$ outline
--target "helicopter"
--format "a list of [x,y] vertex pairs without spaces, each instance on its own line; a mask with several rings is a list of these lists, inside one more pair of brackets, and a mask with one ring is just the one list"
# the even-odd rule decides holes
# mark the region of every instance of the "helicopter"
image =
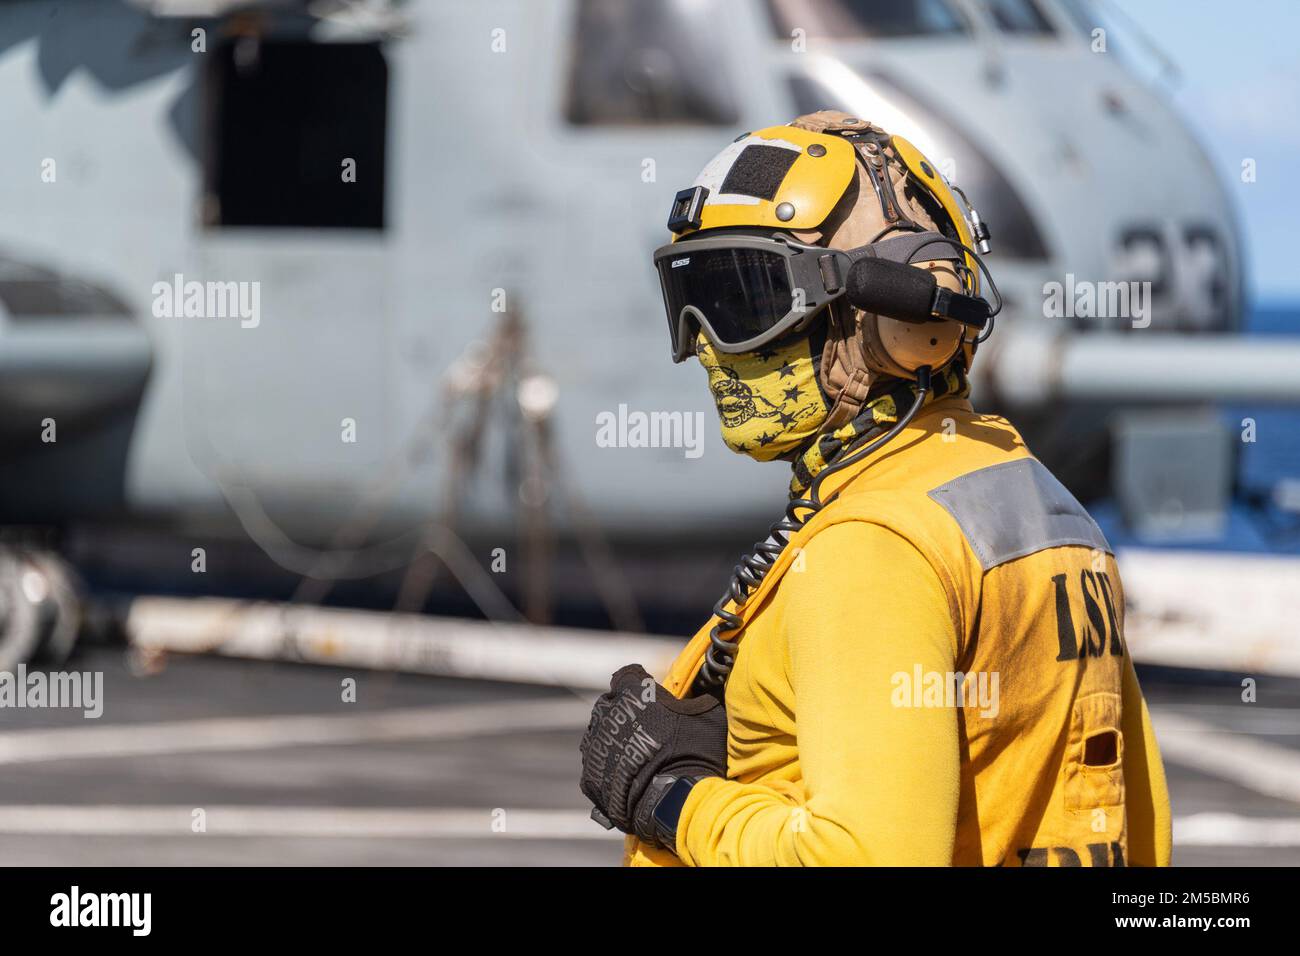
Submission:
[[[843,109],[910,139],[964,190],[992,230],[991,266],[1006,305],[973,370],[976,407],[1012,413],[1034,451],[1086,500],[1107,485],[1112,413],[1125,402],[1198,409],[1219,397],[1296,401],[1300,381],[1260,372],[1295,360],[1296,342],[1252,346],[1238,338],[1246,305],[1241,240],[1226,187],[1159,85],[1136,65],[1153,57],[1148,41],[1087,0],[621,0],[345,2],[341,0],[26,0],[0,10],[0,91],[9,132],[0,171],[0,523],[22,529],[160,528],[182,543],[166,559],[180,577],[198,560],[183,541],[214,536],[248,541],[292,576],[358,578],[408,563],[421,525],[453,512],[466,540],[493,543],[537,510],[560,466],[581,495],[583,520],[650,550],[668,540],[706,547],[767,524],[789,478],[777,469],[743,477],[713,429],[694,454],[671,443],[613,449],[598,437],[610,415],[715,415],[701,377],[672,366],[650,251],[662,242],[671,198],[729,138],[819,108]],[[59,538],[6,547],[0,572],[12,659],[70,640],[75,575]],[[1173,346],[1217,391],[1190,397],[1161,379],[1128,371]],[[1078,304],[1073,288],[1141,288],[1141,315]],[[553,467],[539,478],[523,451],[536,438]],[[554,518],[554,535],[579,534],[573,515]]]

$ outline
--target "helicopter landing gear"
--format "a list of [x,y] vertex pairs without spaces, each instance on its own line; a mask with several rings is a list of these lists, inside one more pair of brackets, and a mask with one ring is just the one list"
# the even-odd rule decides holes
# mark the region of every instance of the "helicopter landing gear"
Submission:
[[54,552],[0,544],[0,671],[11,671],[19,664],[36,661],[55,666],[62,664],[73,651],[81,627],[82,607],[79,583],[70,566]]

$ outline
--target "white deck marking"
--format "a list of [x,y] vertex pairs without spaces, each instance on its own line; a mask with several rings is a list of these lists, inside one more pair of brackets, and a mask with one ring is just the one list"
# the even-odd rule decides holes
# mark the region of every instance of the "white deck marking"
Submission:
[[293,746],[353,744],[378,741],[455,739],[523,730],[528,731],[585,727],[590,715],[590,704],[572,697],[535,701],[513,701],[459,706],[411,708],[338,715],[314,714],[205,719],[71,728],[37,729],[0,733],[0,765],[75,759],[105,759],[153,754],[256,750]]
[[1293,818],[1254,818],[1225,813],[1199,813],[1185,817],[1177,818],[1173,821],[1173,843],[1175,856],[1180,846],[1271,847],[1300,847],[1300,816]]
[[1156,711],[1151,714],[1158,745],[1163,759],[1215,777],[1267,796],[1300,803],[1300,752],[1167,711]]
[[[623,834],[596,826],[582,810],[550,810],[446,808],[429,809],[320,807],[214,806],[204,808],[206,832],[193,833],[194,807],[186,805],[57,805],[0,805],[0,833],[11,835],[51,835],[245,837],[313,838],[492,839],[619,840]],[[1174,846],[1300,847],[1300,818],[1254,818],[1224,813],[1201,813],[1174,819]]]
[[0,834],[66,834],[120,836],[239,837],[374,838],[431,839],[438,838],[619,840],[624,836],[618,831],[607,831],[589,819],[588,811],[493,808],[296,807],[219,805],[203,807],[205,832],[193,831],[195,806],[187,805],[0,805]]
[[[1257,704],[1191,704],[1179,703],[1175,705],[1160,705],[1161,710],[1198,718],[1203,716],[1215,718],[1217,733],[1246,733],[1250,735],[1300,737],[1300,708],[1265,707]],[[1230,726],[1235,721],[1241,726]]]

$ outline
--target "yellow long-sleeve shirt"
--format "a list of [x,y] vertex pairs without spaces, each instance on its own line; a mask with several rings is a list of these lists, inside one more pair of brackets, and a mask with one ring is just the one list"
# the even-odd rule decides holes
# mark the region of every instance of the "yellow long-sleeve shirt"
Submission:
[[[1168,800],[1154,738],[1123,638],[1123,598],[1115,562],[1092,520],[1031,456],[1009,423],[973,413],[963,400],[937,402],[871,463],[823,490],[843,493],[802,530],[742,612],[747,622],[727,689],[729,774],[697,784],[680,814],[676,855],[628,842],[632,865],[831,865],[860,864],[1071,865],[1168,864],[1170,850]],[[688,687],[707,642],[707,627],[691,641],[665,681],[675,694]]]

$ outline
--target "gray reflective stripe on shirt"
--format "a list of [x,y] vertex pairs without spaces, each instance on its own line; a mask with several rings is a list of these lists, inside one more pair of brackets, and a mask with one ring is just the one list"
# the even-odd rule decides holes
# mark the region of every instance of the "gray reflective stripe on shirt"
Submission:
[[946,509],[957,522],[985,571],[1011,560],[1057,546],[1080,545],[1113,553],[1101,530],[1074,496],[1037,459],[1028,458],[991,466],[963,475],[930,491],[929,497]]

